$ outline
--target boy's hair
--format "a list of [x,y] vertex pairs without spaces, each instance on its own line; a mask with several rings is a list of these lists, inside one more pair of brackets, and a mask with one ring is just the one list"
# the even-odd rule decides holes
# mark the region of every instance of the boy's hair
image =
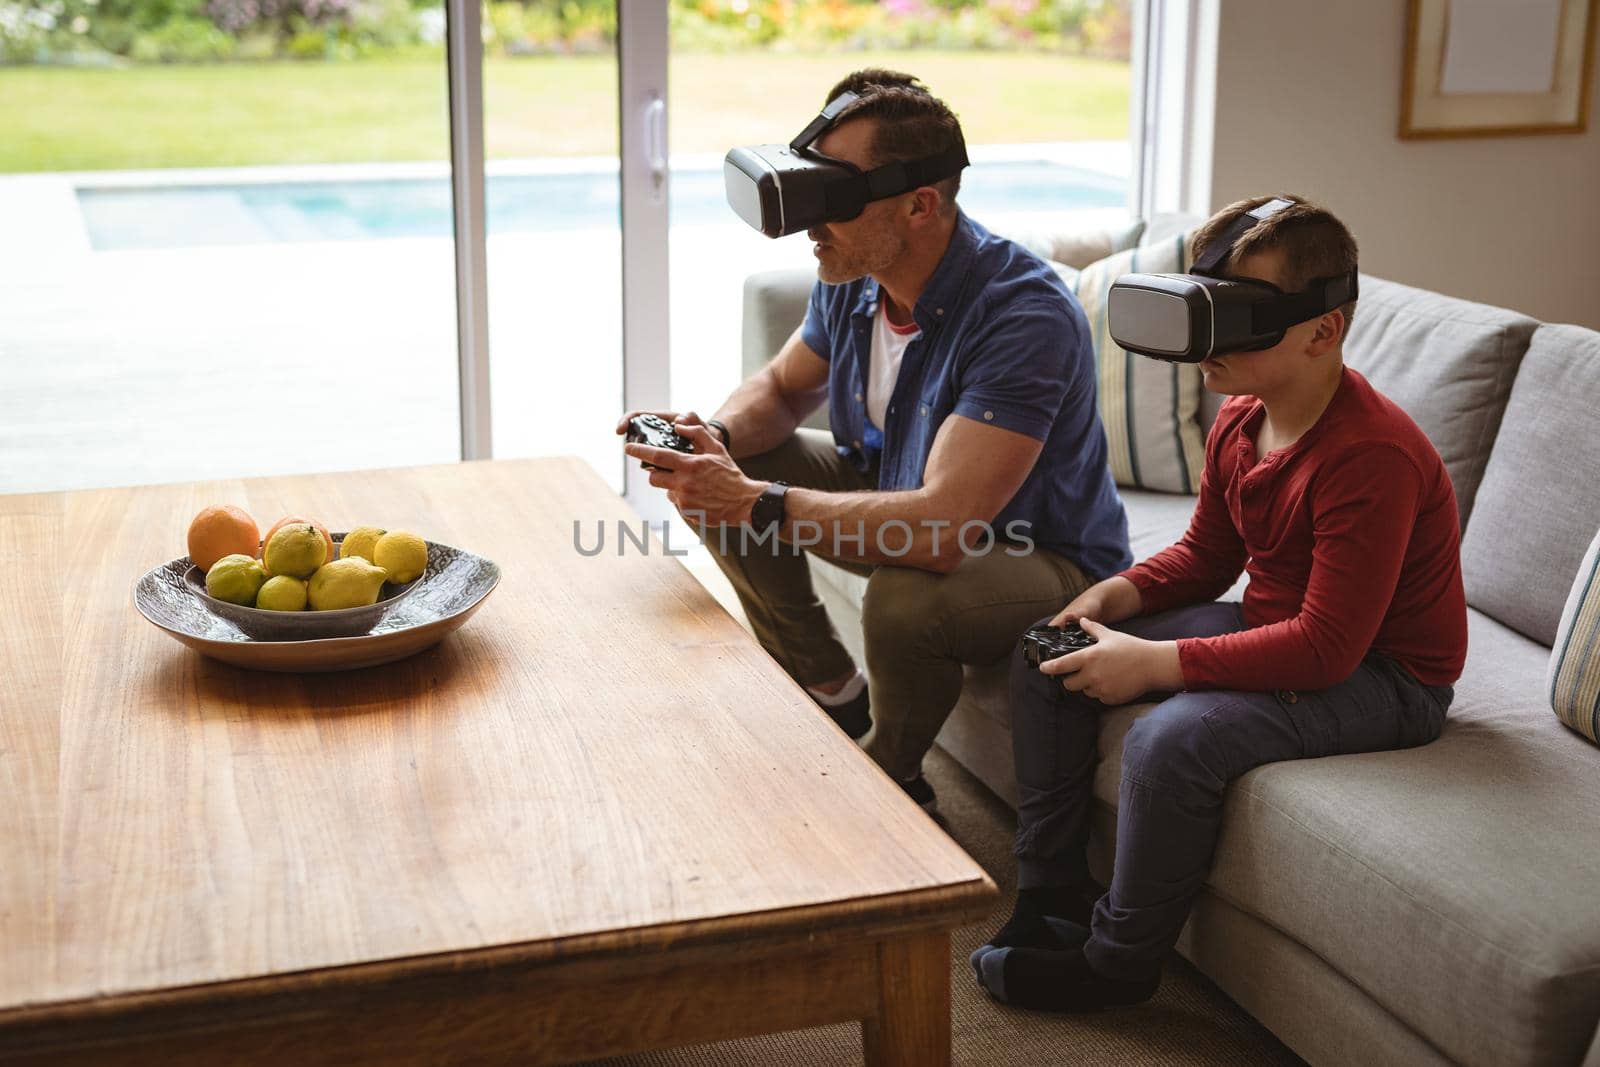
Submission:
[[[946,104],[933,95],[919,79],[906,73],[879,68],[866,68],[847,75],[828,92],[827,102],[848,91],[861,97],[838,116],[838,124],[853,118],[873,118],[878,119],[871,150],[873,165],[923,158],[965,143],[958,119]],[[943,214],[953,213],[961,177],[959,173],[931,185],[941,193]]]
[[[1247,230],[1238,240],[1220,270],[1231,273],[1243,256],[1269,250],[1280,250],[1283,255],[1283,284],[1286,292],[1299,292],[1318,279],[1347,274],[1357,269],[1357,243],[1346,226],[1327,209],[1292,194],[1279,194],[1279,198],[1290,200],[1293,204]],[[1192,239],[1195,257],[1199,258],[1208,244],[1221,238],[1239,217],[1271,200],[1273,196],[1263,196],[1235,202],[1220,210],[1197,230]],[[1338,308],[1344,315],[1346,337],[1357,305],[1354,300]]]

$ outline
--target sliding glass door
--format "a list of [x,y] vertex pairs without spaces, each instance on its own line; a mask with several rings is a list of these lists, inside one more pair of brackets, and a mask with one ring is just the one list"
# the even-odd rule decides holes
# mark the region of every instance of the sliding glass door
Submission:
[[151,0],[22,4],[26,17],[0,24],[0,347],[0,492],[401,465],[458,459],[459,439],[443,9],[439,0],[167,3]]
[[620,448],[612,427],[622,409],[622,242],[619,170],[617,7],[615,0],[489,0],[483,59],[489,337],[493,454],[501,458],[561,453],[579,455],[620,487]]
[[[918,74],[962,116],[974,162],[961,191],[965,209],[1001,233],[1057,229],[1125,216],[1129,203],[1130,0],[1036,0],[997,6],[958,0],[503,0],[277,0],[273,1],[66,0],[0,27],[0,374],[0,492],[397,465],[490,456],[577,454],[617,487],[639,488],[636,464],[624,463],[611,426],[626,407],[714,408],[738,380],[742,280],[756,269],[813,267],[804,238],[769,241],[737,222],[723,201],[719,159],[732,144],[788,139],[820,106],[828,86],[850,70],[875,64]],[[630,493],[646,509],[660,494]]]

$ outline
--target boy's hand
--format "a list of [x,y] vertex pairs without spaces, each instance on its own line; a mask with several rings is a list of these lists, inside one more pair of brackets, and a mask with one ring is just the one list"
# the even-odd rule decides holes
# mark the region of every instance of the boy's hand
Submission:
[[1096,645],[1039,664],[1041,672],[1061,677],[1064,688],[1081,693],[1109,706],[1127,703],[1148,692],[1177,690],[1184,687],[1175,642],[1157,642],[1141,639],[1104,626],[1090,618],[1081,617],[1076,620],[1085,632],[1097,639]]
[[1142,609],[1142,597],[1136,586],[1126,578],[1119,575],[1100,581],[1082,592],[1067,604],[1051,621],[1051,625],[1059,627],[1085,618],[1114,623],[1139,615]]
[[1075,623],[1084,618],[1097,619],[1104,617],[1104,603],[1097,586],[1085,591],[1071,601],[1066,607],[1050,620],[1050,626],[1062,627],[1070,623]]

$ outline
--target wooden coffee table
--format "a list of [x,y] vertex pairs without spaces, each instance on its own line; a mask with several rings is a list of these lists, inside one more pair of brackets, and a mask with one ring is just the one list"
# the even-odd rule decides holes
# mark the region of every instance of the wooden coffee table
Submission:
[[[559,1062],[860,1019],[869,1064],[937,1065],[949,1062],[949,929],[987,913],[996,891],[983,872],[824,716],[658,542],[617,555],[617,522],[640,523],[586,465],[563,458],[0,498],[0,1062],[241,1063]],[[188,518],[211,502],[240,503],[265,524],[284,514],[405,527],[497,560],[506,577],[469,625],[430,651],[390,666],[325,676],[259,674],[205,660],[138,617],[129,597],[136,576],[181,552]],[[606,551],[588,558],[574,547],[575,522],[587,549],[605,523]]]

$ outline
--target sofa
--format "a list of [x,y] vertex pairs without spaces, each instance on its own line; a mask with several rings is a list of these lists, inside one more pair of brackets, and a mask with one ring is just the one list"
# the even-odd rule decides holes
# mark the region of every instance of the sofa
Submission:
[[[1363,275],[1346,360],[1407,410],[1436,443],[1455,484],[1463,525],[1462,558],[1470,615],[1470,652],[1442,737],[1424,748],[1264,765],[1229,788],[1213,869],[1177,949],[1301,1057],[1315,1064],[1600,1064],[1600,748],[1561,723],[1552,711],[1545,677],[1564,601],[1600,520],[1600,334]],[[963,694],[937,742],[997,794],[1015,804],[1005,661],[967,667]],[[804,270],[753,274],[746,281],[743,342],[746,373],[759,369],[800,320],[814,275]],[[1101,734],[1090,869],[1108,885],[1115,838],[1121,745],[1129,725],[1153,704],[1109,708]],[[1122,243],[1149,244],[1193,226],[1196,220],[1168,216],[1109,235],[1019,235],[1034,251],[1078,269]],[[1134,558],[1146,557],[1181,536],[1192,510],[1192,496],[1124,487]],[[813,556],[817,588],[858,659],[863,579]],[[1197,417],[1208,428],[1220,401],[1208,396]]]

